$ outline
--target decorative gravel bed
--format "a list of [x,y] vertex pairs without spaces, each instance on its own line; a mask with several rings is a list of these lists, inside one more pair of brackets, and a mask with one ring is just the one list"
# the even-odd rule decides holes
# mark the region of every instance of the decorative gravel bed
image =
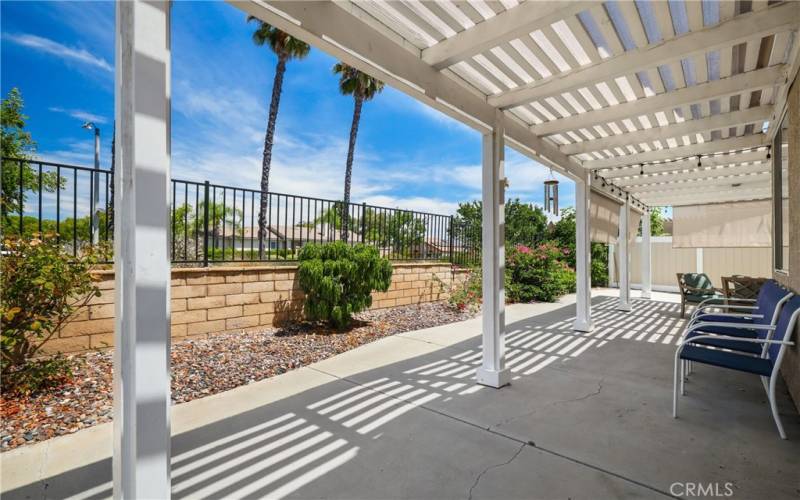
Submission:
[[[172,403],[183,403],[273,376],[332,356],[389,335],[465,320],[475,315],[465,311],[456,311],[444,303],[433,303],[363,312],[357,316],[358,321],[349,331],[341,332],[310,324],[298,324],[283,328],[254,333],[240,333],[217,335],[207,338],[174,342],[172,348]],[[33,396],[0,398],[0,415],[2,419],[0,447],[3,451],[77,431],[112,419],[112,350],[70,356],[75,361],[74,378],[65,385]]]

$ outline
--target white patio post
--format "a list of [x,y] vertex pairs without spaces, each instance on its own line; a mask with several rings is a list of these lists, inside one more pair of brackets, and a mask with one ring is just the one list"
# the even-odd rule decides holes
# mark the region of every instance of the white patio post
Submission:
[[627,194],[625,202],[620,208],[618,245],[619,247],[619,302],[618,309],[622,311],[631,311],[630,294],[630,279],[629,270],[630,269],[628,228],[629,224],[630,203]]
[[169,368],[170,330],[170,266],[168,250],[168,228],[170,193],[170,2],[133,0],[116,3],[116,99],[115,103],[117,168],[115,174],[115,222],[114,246],[116,308],[114,366],[113,492],[116,499],[155,498],[170,498],[170,383]]
[[608,280],[609,286],[613,286],[616,282],[615,280],[617,276],[616,267],[616,261],[615,256],[616,248],[614,243],[609,243],[608,248]]
[[651,226],[650,213],[646,210],[642,215],[642,231],[641,254],[641,298],[646,299],[650,299],[652,290],[651,265]]
[[496,388],[506,385],[510,380],[509,371],[505,368],[504,351],[504,252],[504,196],[506,180],[504,176],[504,132],[502,112],[498,110],[495,116],[495,122],[492,133],[483,135],[482,195],[482,281],[483,303],[482,309],[483,329],[483,354],[482,365],[477,370],[477,383]]
[[591,178],[588,170],[582,178],[575,181],[576,215],[576,288],[577,295],[576,302],[576,319],[574,323],[574,330],[584,332],[590,332],[593,328],[591,317],[591,252],[590,229],[590,206]]

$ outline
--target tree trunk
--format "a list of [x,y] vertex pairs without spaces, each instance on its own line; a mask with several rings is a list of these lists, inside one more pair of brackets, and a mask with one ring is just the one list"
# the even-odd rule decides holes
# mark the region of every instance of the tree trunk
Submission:
[[348,241],[349,208],[350,202],[350,192],[352,176],[352,168],[354,156],[354,152],[364,97],[357,95],[354,96],[355,103],[352,123],[351,127],[345,175],[344,194],[344,201],[342,209],[342,229],[341,236],[343,241]]
[[258,232],[259,244],[259,257],[263,259],[264,247],[264,241],[267,235],[267,213],[269,186],[269,176],[270,172],[272,151],[275,128],[287,59],[285,56],[279,56],[274,79],[273,87],[263,152],[261,181],[260,186],[261,192],[259,204],[259,215],[258,220],[259,228]]

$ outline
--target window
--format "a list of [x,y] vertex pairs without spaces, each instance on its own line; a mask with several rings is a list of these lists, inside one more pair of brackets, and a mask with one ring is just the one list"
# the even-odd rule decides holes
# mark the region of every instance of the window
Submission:
[[774,266],[776,270],[788,271],[788,245],[789,241],[788,228],[789,215],[788,198],[788,168],[789,162],[788,139],[789,135],[788,131],[789,117],[787,112],[774,139],[772,150],[772,181],[773,219],[773,240]]

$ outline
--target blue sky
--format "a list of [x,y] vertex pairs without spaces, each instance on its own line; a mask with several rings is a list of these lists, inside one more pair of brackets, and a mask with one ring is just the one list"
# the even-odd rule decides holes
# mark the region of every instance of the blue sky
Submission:
[[[172,127],[173,177],[214,182],[258,189],[265,126],[276,60],[266,47],[256,47],[249,39],[254,27],[240,10],[220,2],[174,2],[172,35],[173,121]],[[109,167],[114,103],[114,7],[112,2],[41,2],[5,1],[0,4],[2,19],[2,95],[14,87],[21,88],[40,159],[91,166],[93,146],[91,133],[79,127],[85,120],[93,120],[102,128],[102,167]],[[480,198],[480,137],[479,133],[389,87],[365,106],[359,131],[354,171],[352,200],[387,206],[451,214],[460,202]],[[331,67],[337,61],[314,47],[308,58],[288,65],[278,119],[270,185],[273,191],[337,199],[342,197],[345,161],[353,104],[352,97],[340,95]],[[506,174],[510,182],[509,196],[536,203],[542,202],[543,182],[550,174],[546,168],[508,149]],[[574,183],[561,176],[561,207],[573,205]]]

